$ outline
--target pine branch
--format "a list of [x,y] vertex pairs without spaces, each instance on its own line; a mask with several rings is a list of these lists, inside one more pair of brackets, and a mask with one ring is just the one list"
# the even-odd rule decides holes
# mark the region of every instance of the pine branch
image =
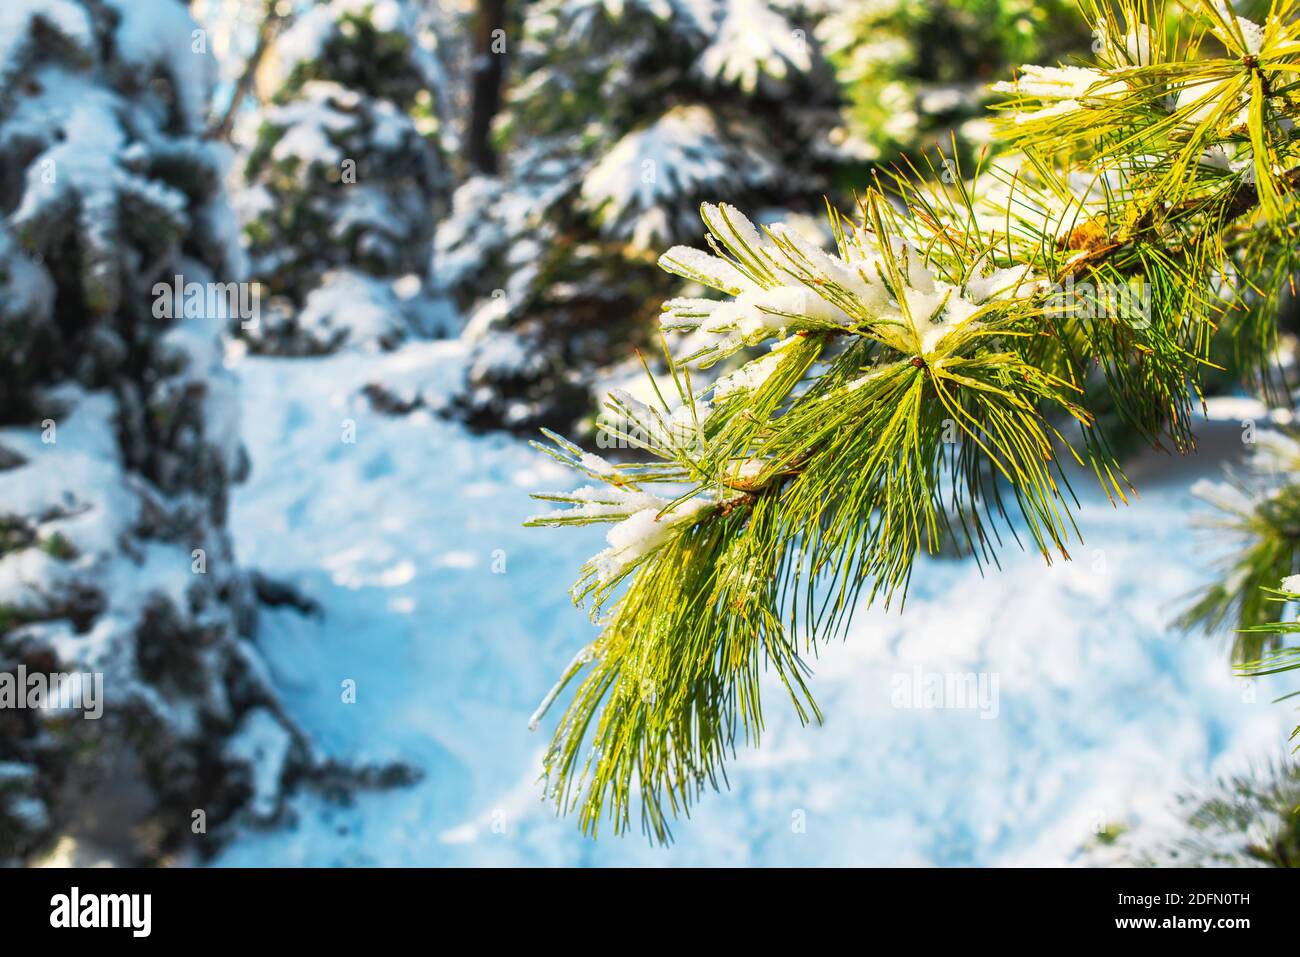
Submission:
[[[1209,353],[1222,276],[1240,276],[1243,287],[1270,295],[1283,278],[1264,264],[1266,249],[1289,242],[1299,167],[1300,156],[1273,100],[1289,96],[1285,76],[1300,71],[1300,44],[1280,18],[1261,27],[1205,6],[1185,43],[1168,43],[1145,26],[1145,5],[1093,7],[1093,24],[1104,39],[1097,68],[1030,68],[1013,84],[1009,140],[1026,151],[1019,167],[995,164],[947,187],[898,173],[893,191],[907,208],[891,204],[878,184],[864,194],[856,222],[830,212],[837,250],[829,253],[783,226],[759,230],[733,207],[703,206],[709,252],[675,246],[659,260],[663,268],[728,298],[677,298],[664,305],[663,326],[685,343],[652,407],[617,392],[606,403],[605,435],[650,456],[649,464],[614,465],[554,435],[548,452],[596,484],[544,499],[565,506],[532,520],[541,525],[609,523],[608,547],[584,566],[572,593],[604,628],[547,699],[579,680],[545,761],[553,798],[594,834],[604,814],[622,831],[637,811],[647,833],[667,841],[671,817],[687,811],[702,789],[726,783],[722,764],[740,737],[755,745],[763,728],[758,682],[769,668],[785,686],[802,721],[817,719],[802,657],[820,641],[843,634],[858,603],[904,599],[916,557],[957,541],[981,560],[993,560],[1004,529],[1050,561],[1077,539],[1071,491],[1059,455],[1092,469],[1105,493],[1122,500],[1128,484],[1091,406],[1100,399],[1152,446],[1192,447],[1192,397]],[[765,345],[771,349],[698,391],[690,375]],[[1108,295],[1134,278],[1146,292],[1145,306]],[[1228,58],[1199,55],[1210,38],[1230,51]],[[1078,439],[1067,441],[1057,424],[1073,423]],[[1220,100],[1182,94],[1209,86]]]
[[[1260,209],[1262,200],[1256,187],[1248,182],[1238,182],[1224,195],[1184,200],[1171,206],[1160,225],[1150,216],[1132,233],[1113,240],[1088,234],[1086,230],[1078,230],[1065,240],[1062,248],[1079,251],[1058,275],[1058,281],[1084,276],[1146,241],[1156,238],[1161,227],[1199,216],[1212,216],[1216,231],[1224,231],[1234,222]],[[1280,179],[1283,193],[1293,193],[1300,185],[1300,166],[1289,169]],[[1170,249],[1170,254],[1177,255],[1187,252],[1176,245]]]
[[1244,476],[1231,476],[1222,483],[1201,483],[1195,491],[1217,511],[1199,520],[1217,543],[1237,544],[1222,563],[1220,580],[1206,588],[1178,620],[1180,626],[1214,633],[1227,626],[1236,629],[1233,651],[1233,664],[1242,665],[1278,649],[1281,630],[1277,629],[1276,586],[1283,579],[1300,585],[1288,577],[1300,570],[1300,484],[1295,480],[1300,471],[1300,442],[1285,433],[1266,432],[1258,435]]

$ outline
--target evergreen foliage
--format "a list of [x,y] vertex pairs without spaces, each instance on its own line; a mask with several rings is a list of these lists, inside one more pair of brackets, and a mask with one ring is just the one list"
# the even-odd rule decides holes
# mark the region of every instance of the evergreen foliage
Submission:
[[1239,664],[1257,659],[1264,650],[1276,650],[1279,635],[1268,630],[1277,620],[1276,590],[1279,582],[1294,573],[1300,564],[1300,488],[1295,481],[1300,472],[1300,443],[1284,432],[1261,430],[1256,436],[1244,474],[1231,474],[1222,482],[1200,482],[1195,491],[1217,511],[1198,518],[1220,546],[1236,546],[1224,557],[1218,579],[1205,590],[1182,615],[1180,622],[1185,628],[1199,627],[1212,634],[1228,626],[1236,631],[1232,660]]
[[508,163],[499,179],[475,177],[459,188],[451,222],[438,241],[446,280],[470,315],[470,335],[482,342],[462,403],[464,414],[476,424],[531,430],[541,423],[564,428],[591,409],[585,381],[647,339],[657,303],[672,292],[674,282],[654,266],[653,250],[689,237],[698,204],[722,191],[760,208],[814,211],[848,169],[861,172],[863,161],[843,134],[837,79],[813,31],[819,15],[810,5],[753,0],[544,0],[526,7],[518,50],[511,50],[513,83],[498,128]]
[[1073,3],[1062,0],[876,0],[834,4],[816,29],[845,93],[844,124],[847,135],[863,144],[871,156],[881,160],[957,138],[963,161],[971,158],[969,147],[984,146],[989,136],[985,108],[993,99],[988,85],[1015,66],[1087,50],[1091,41]]
[[[305,759],[305,741],[282,720],[252,644],[253,602],[250,578],[236,563],[226,524],[229,490],[246,472],[231,384],[219,343],[226,314],[193,309],[172,294],[174,276],[198,285],[241,280],[243,265],[222,183],[228,156],[203,134],[213,63],[202,33],[179,0],[12,0],[0,7],[0,385],[0,674],[100,674],[103,716],[96,722],[66,708],[5,707],[0,725],[0,864],[21,860],[56,834],[94,829],[85,807],[112,792],[127,834],[109,835],[135,859],[152,862],[191,837],[191,811],[204,808],[214,832],[240,809],[270,818],[277,814],[286,772]],[[253,782],[250,731],[272,760]],[[124,798],[113,779],[135,768],[139,786]]]
[[[787,227],[756,228],[734,206],[703,206],[709,252],[677,246],[659,258],[663,268],[725,298],[678,297],[664,305],[663,326],[678,342],[654,406],[617,392],[607,400],[606,434],[651,456],[647,463],[612,464],[553,435],[549,452],[592,483],[551,499],[563,506],[537,518],[535,524],[610,523],[609,547],[584,566],[573,597],[589,602],[604,631],[569,667],[550,700],[578,680],[545,762],[551,794],[593,834],[604,816],[624,830],[634,817],[658,840],[706,786],[724,782],[723,761],[740,739],[756,744],[762,730],[759,677],[770,668],[786,686],[801,718],[817,718],[801,654],[842,631],[858,601],[902,602],[916,555],[954,541],[990,561],[1008,530],[1051,562],[1079,541],[1065,461],[1084,466],[1117,502],[1130,490],[1114,451],[1114,426],[1098,422],[1097,405],[1154,448],[1188,452],[1200,381],[1220,322],[1244,311],[1266,318],[1289,276],[1300,164],[1291,120],[1300,50],[1293,0],[1276,1],[1259,24],[1205,0],[1172,22],[1162,4],[1084,4],[1096,40],[1092,66],[1026,66],[993,88],[1003,96],[1000,139],[1012,152],[955,184],[904,176],[866,190],[852,218],[831,213],[836,251],[826,252]],[[696,387],[700,369],[760,345],[769,351],[711,385]],[[1273,354],[1274,329],[1261,317],[1239,344],[1259,366]]]
[[552,0],[528,6],[519,50],[511,50],[514,84],[497,128],[509,161],[500,178],[474,178],[461,187],[439,243],[446,281],[471,315],[470,335],[483,342],[460,405],[474,424],[526,429],[542,424],[562,429],[592,409],[586,382],[604,376],[632,346],[648,345],[656,303],[682,287],[654,266],[650,250],[691,238],[699,204],[720,194],[759,212],[761,221],[818,214],[824,196],[847,200],[873,163],[886,165],[961,128],[961,151],[988,138],[975,118],[989,98],[986,79],[1043,50],[1087,49],[1079,19],[1062,16],[1063,5],[979,0],[817,3],[758,0],[682,0],[622,3]]
[[416,7],[403,0],[333,0],[310,9],[277,39],[262,80],[272,90],[244,168],[249,187],[244,214],[252,272],[272,295],[281,297],[260,328],[245,331],[257,349],[275,352],[306,353],[331,351],[346,341],[392,346],[411,332],[432,332],[428,303],[433,230],[448,187],[439,105],[444,83],[431,33],[423,28]]
[[1300,766],[1292,762],[1280,761],[1261,765],[1240,774],[1220,779],[1202,792],[1182,795],[1178,801],[1187,832],[1176,839],[1168,839],[1149,848],[1130,847],[1131,841],[1120,839],[1126,862],[1142,866],[1189,867],[1300,867]]

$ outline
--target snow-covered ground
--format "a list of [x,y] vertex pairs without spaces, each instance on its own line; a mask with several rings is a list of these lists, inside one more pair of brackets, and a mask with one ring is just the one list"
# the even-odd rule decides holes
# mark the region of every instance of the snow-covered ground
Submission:
[[[601,547],[601,529],[521,529],[538,507],[527,494],[571,483],[559,467],[514,438],[474,436],[423,411],[393,418],[373,412],[358,392],[367,383],[438,389],[462,368],[459,344],[423,342],[383,356],[348,353],[321,359],[247,359],[240,362],[245,439],[253,460],[253,478],[236,492],[231,520],[241,562],[299,585],[324,607],[319,619],[280,609],[265,613],[260,643],[289,709],[325,753],[366,763],[400,759],[423,769],[423,780],[410,788],[362,794],[348,807],[305,792],[293,799],[295,825],[240,835],[218,860],[225,865],[551,865],[1064,864],[1080,861],[1079,848],[1102,822],[1141,823],[1147,834],[1169,822],[1174,793],[1282,750],[1294,717],[1269,686],[1250,691],[1229,675],[1223,643],[1176,634],[1166,627],[1183,597],[1208,571],[1209,554],[1188,529],[1191,479],[1217,471],[1214,463],[1143,477],[1140,500],[1117,510],[1089,491],[1079,522],[1087,538],[1073,563],[1046,567],[1039,557],[1009,550],[985,577],[969,562],[921,561],[905,612],[860,611],[849,640],[822,650],[812,687],[828,719],[823,727],[801,727],[776,686],[767,688],[768,729],[761,749],[742,751],[730,768],[731,792],[706,795],[669,850],[650,846],[639,833],[590,841],[541,801],[536,771],[555,713],[532,735],[527,717],[593,628],[564,594],[581,560]],[[956,672],[982,677],[987,698],[969,710],[900,707],[911,689]]]

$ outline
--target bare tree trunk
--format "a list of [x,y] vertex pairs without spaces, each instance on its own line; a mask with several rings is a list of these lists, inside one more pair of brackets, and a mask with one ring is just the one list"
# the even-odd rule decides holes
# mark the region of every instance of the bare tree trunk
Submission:
[[272,41],[290,17],[277,12],[278,3],[274,0],[268,0],[262,21],[259,26],[257,42],[237,82],[230,101],[223,116],[212,128],[209,135],[224,140],[228,140],[244,99],[253,85],[256,72]]
[[498,158],[491,142],[491,124],[500,107],[507,55],[506,32],[507,0],[478,0],[474,22],[474,57],[472,65],[472,102],[464,149],[466,162],[473,172],[492,174],[498,170]]

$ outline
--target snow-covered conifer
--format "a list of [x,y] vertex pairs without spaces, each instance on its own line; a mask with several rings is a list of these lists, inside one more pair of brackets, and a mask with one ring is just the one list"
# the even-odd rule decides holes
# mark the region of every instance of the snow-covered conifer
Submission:
[[[441,103],[445,85],[433,30],[425,23],[418,5],[404,0],[332,0],[307,10],[277,38],[259,77],[268,98],[244,167],[248,186],[239,194],[253,275],[272,299],[259,327],[242,330],[257,350],[297,354],[327,352],[347,343],[388,348],[408,335],[444,332],[448,317],[429,292],[433,230],[448,187]],[[376,316],[375,303],[384,303],[385,317]]]
[[1091,39],[1070,0],[831,0],[828,15],[818,24],[817,34],[835,68],[846,97],[844,134],[870,155],[885,161],[903,151],[933,148],[936,143],[951,153],[954,136],[960,153],[970,154],[968,147],[984,145],[993,133],[986,107],[997,99],[988,83],[1022,63],[1087,52]]
[[511,84],[497,134],[509,149],[499,178],[475,177],[460,187],[438,243],[445,280],[468,314],[468,333],[486,356],[472,368],[463,411],[474,422],[521,429],[543,424],[566,426],[591,408],[586,381],[653,333],[654,303],[679,285],[655,268],[653,251],[689,237],[700,203],[722,192],[755,208],[817,211],[845,168],[862,168],[840,135],[840,92],[814,31],[819,14],[814,6],[765,0],[543,0],[526,8],[522,38],[509,51]]
[[[193,811],[203,809],[211,832],[251,799],[271,815],[305,744],[280,718],[250,637],[254,621],[250,579],[236,564],[226,526],[230,487],[246,471],[231,376],[223,367],[220,339],[244,265],[222,185],[226,152],[204,136],[213,65],[204,34],[179,0],[12,0],[0,6],[0,334],[0,674],[0,695],[17,674],[87,676],[77,709],[7,703],[0,721],[0,861],[17,861],[57,834],[112,844],[125,859],[155,859],[190,836]],[[82,830],[84,803],[116,787],[123,772],[140,781],[112,834]],[[249,757],[230,745],[254,724],[281,739],[280,762],[259,774],[262,793],[251,794]],[[224,287],[215,305],[203,292]]]

